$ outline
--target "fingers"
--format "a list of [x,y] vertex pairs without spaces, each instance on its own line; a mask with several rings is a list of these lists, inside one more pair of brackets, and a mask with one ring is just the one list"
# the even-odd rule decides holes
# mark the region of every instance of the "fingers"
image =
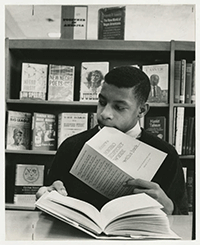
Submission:
[[42,195],[48,191],[46,186],[42,186],[44,187],[40,187],[37,192],[36,195],[36,200],[38,200]]
[[48,187],[48,191],[56,190],[58,192],[62,195],[67,196],[67,192],[64,186],[62,181],[54,181],[52,185]]
[[159,185],[157,183],[148,181],[141,179],[129,179],[125,184],[125,186],[133,186],[137,188],[148,189],[159,189]]

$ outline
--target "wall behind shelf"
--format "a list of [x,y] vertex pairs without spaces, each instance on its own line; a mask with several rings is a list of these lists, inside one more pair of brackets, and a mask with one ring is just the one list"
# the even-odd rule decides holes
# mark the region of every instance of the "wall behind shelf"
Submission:
[[[195,9],[194,4],[162,4],[158,5],[148,4],[132,4],[121,1],[120,6],[126,6],[126,17],[125,40],[138,40],[169,41],[172,39],[174,40],[195,41]],[[13,38],[48,38],[48,32],[59,33],[60,31],[61,5],[40,5],[34,4],[34,12],[32,12],[33,5],[7,5],[5,9],[5,21],[6,27],[5,31],[6,37]],[[112,5],[106,4],[102,2],[96,4],[88,5],[88,30],[87,39],[97,39],[98,21],[98,10],[101,8],[113,6],[118,6],[112,3]],[[65,1],[65,4],[72,4],[68,1]]]

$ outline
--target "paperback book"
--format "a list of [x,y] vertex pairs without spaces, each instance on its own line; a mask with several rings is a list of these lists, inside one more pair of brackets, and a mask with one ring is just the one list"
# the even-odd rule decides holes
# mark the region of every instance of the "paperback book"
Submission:
[[23,100],[46,100],[46,92],[34,92],[20,91],[20,99]]
[[28,63],[22,63],[21,85],[21,91],[30,92],[45,92],[46,94],[47,86],[47,73],[48,65],[46,64]]
[[33,113],[32,126],[32,150],[56,150],[56,116],[52,114],[40,113],[35,113],[37,112]]
[[38,190],[44,183],[44,165],[26,164],[16,164],[15,181],[14,198],[14,202],[15,206],[28,209],[28,208],[33,209],[35,208],[35,202],[36,200],[35,195]]
[[88,129],[88,113],[60,113],[58,116],[58,148],[62,142],[67,138],[75,134],[79,133]]
[[126,9],[123,5],[123,7],[117,7],[103,8],[99,9],[98,16],[98,39],[113,40],[113,39],[120,40],[124,40],[125,24],[125,17]]
[[146,131],[164,140],[166,140],[166,117],[162,116],[158,117],[146,117],[145,124],[146,122],[145,130],[146,128]]
[[49,69],[48,91],[48,100],[51,101],[73,101],[74,97],[74,78],[75,68],[74,66],[58,65],[54,65],[50,64]]
[[80,101],[97,102],[98,100],[98,95],[101,89],[102,85],[103,81],[104,83],[104,78],[106,74],[109,70],[109,62],[82,62],[81,67],[81,71],[80,90]]
[[31,131],[31,124],[32,114],[30,113],[25,112],[13,111],[9,110],[7,113],[7,122],[6,141],[6,149],[17,150],[25,150],[30,149]]
[[166,214],[161,209],[162,205],[152,198],[144,193],[126,196],[117,198],[105,204],[100,211],[90,204],[86,202],[67,196],[63,196],[55,191],[53,191],[41,197],[36,203],[36,207],[45,212],[82,231],[97,239],[120,239],[124,240],[127,239],[131,240],[140,239],[180,239],[170,228],[169,221]]
[[115,128],[105,127],[94,136],[90,140],[86,142],[73,165],[70,171],[70,173],[101,194],[110,199],[112,199],[123,195],[127,195],[133,193],[133,187],[124,187],[123,183],[132,178],[139,178],[150,181],[153,177],[164,160],[166,158],[167,154],[125,134]]
[[150,80],[151,86],[151,90],[149,95],[148,102],[149,102],[162,103],[160,102],[167,103],[168,101],[168,90],[169,74],[168,76],[169,70],[169,65],[167,64],[156,64],[154,65],[144,65],[142,68],[142,70],[146,73]]

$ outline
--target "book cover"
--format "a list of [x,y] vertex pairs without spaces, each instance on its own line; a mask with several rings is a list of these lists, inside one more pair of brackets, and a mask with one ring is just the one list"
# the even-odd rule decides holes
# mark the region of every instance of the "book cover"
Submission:
[[55,191],[53,191],[42,196],[36,203],[36,207],[50,215],[84,232],[97,239],[112,240],[117,240],[154,239],[180,239],[180,237],[171,230],[169,221],[167,215],[161,210],[162,206],[160,203],[145,193],[136,194],[117,198],[108,202],[99,210],[92,205],[84,201],[68,196],[63,196]]
[[98,16],[98,39],[113,40],[124,40],[125,22],[125,16],[126,10],[125,6],[121,7],[117,7],[103,8],[99,9]]
[[128,179],[135,178],[139,178],[150,181],[155,174],[165,158],[167,154],[156,149],[144,143],[129,136],[114,128],[108,127],[104,127],[93,137],[88,141],[85,144],[73,165],[70,171],[70,173],[82,181],[89,186],[109,199],[112,199],[121,196],[133,193],[133,187],[126,187],[123,185]]
[[185,103],[185,96],[186,80],[186,61],[187,60],[183,59],[181,61],[181,74],[180,89],[180,95],[179,102],[181,103]]
[[34,209],[36,198],[35,200],[35,195],[38,190],[44,183],[44,165],[28,164],[16,164],[15,177],[14,199],[14,203],[18,206],[33,207]]
[[153,102],[160,103],[162,102],[167,103],[168,101],[168,90],[169,74],[168,76],[169,69],[169,65],[167,64],[157,64],[153,65],[143,65],[142,70],[146,73],[150,80],[151,86],[151,90],[149,95],[148,102]]
[[88,113],[63,113],[65,112],[58,114],[58,148],[62,142],[67,138],[71,136],[86,130],[88,129]]
[[147,132],[148,132],[164,140],[166,140],[166,117],[162,116],[158,117],[146,117],[146,121],[145,119],[146,124],[145,128]]
[[48,91],[48,100],[51,101],[73,101],[74,97],[74,79],[75,67],[73,66],[60,65],[56,65],[50,64],[49,69]]
[[56,116],[52,114],[40,113],[35,113],[37,112],[33,113],[32,126],[32,150],[55,150],[56,148]]
[[194,60],[192,63],[192,77],[191,92],[191,103],[194,104],[195,104],[196,100],[196,87],[195,89],[196,84],[195,86],[196,80],[196,65],[195,67],[196,62]]
[[185,92],[185,103],[191,103],[191,97],[192,81],[192,63],[187,63],[186,66],[186,77]]
[[47,73],[48,65],[46,64],[28,63],[22,63],[21,85],[21,91],[32,92],[46,92],[47,88]]
[[179,103],[180,97],[180,89],[181,73],[181,61],[175,61],[174,72],[174,103]]
[[176,121],[175,138],[175,147],[179,155],[183,154],[182,153],[183,136],[184,119],[185,109],[184,107],[177,107],[176,116]]
[[87,33],[88,7],[86,6],[79,6],[73,5],[75,6],[66,5],[65,6],[61,6],[62,11],[61,12],[61,38],[66,39],[87,39]]
[[23,100],[46,100],[46,92],[32,92],[24,91],[20,91],[20,99]]
[[31,135],[31,124],[32,114],[30,113],[25,112],[13,111],[9,110],[8,112],[7,110],[7,122],[6,141],[6,149],[17,150],[23,150],[30,149]]
[[102,87],[102,83],[104,82],[104,78],[106,74],[109,70],[109,62],[82,62],[81,66],[81,70],[80,89],[80,101],[97,102],[98,100],[98,95]]

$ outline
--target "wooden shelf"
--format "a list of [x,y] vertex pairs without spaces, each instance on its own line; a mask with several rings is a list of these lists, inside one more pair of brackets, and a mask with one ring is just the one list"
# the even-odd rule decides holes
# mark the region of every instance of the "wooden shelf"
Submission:
[[16,154],[21,154],[36,155],[55,155],[56,151],[47,151],[43,150],[39,151],[33,150],[5,150],[5,153]]

